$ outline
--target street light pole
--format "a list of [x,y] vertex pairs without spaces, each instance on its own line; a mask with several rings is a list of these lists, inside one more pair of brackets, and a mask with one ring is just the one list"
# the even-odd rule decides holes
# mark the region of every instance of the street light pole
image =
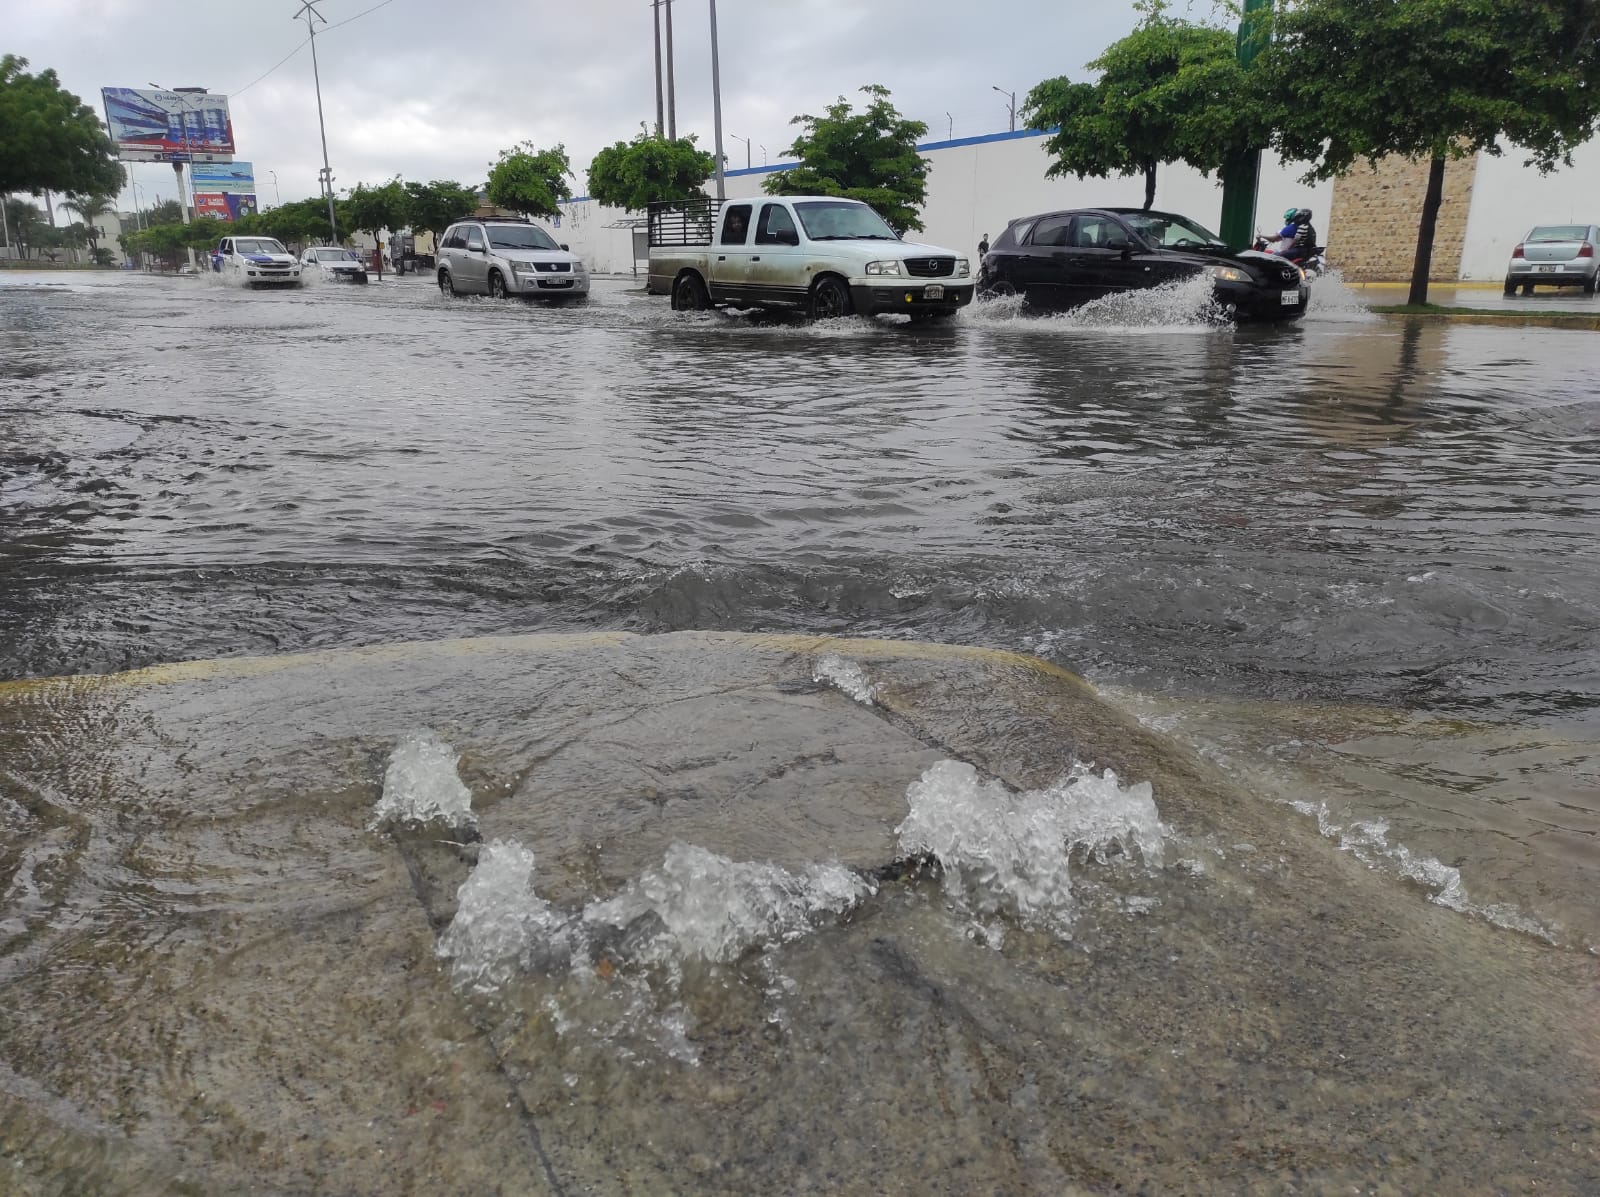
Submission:
[[320,78],[315,46],[315,22],[323,19],[314,7],[315,0],[303,0],[302,7],[293,19],[298,20],[302,15],[306,19],[312,56],[320,132],[324,163],[322,174],[327,203],[332,245],[339,243],[334,203],[333,179],[329,162],[322,102],[320,91]]
[[1006,90],[993,85],[991,89],[996,91],[1008,98],[1009,122],[1010,131],[1015,132],[1016,126],[1016,113],[1015,92]]
[[734,134],[730,132],[729,135],[733,139],[745,141],[747,149],[747,165],[746,170],[751,169],[752,164],[751,157],[751,139]]
[[269,169],[268,173],[271,175],[275,193],[275,206],[281,206],[281,194],[279,191],[275,170]]
[[662,57],[661,0],[651,0],[654,34],[656,119],[655,132],[657,138],[665,137],[664,103]]
[[709,5],[714,121],[714,127],[717,198],[720,202],[726,199],[721,105],[720,100],[720,75],[716,10],[716,0],[708,0]]
[[672,0],[662,0],[665,10],[666,102],[667,139],[676,140],[675,107],[674,57],[673,47]]

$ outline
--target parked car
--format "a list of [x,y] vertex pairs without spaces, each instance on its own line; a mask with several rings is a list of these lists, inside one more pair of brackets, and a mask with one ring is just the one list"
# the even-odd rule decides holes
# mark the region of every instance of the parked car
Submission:
[[300,264],[278,240],[262,236],[230,236],[221,239],[212,257],[213,270],[252,287],[268,285],[289,286],[302,286]]
[[1519,286],[1525,295],[1531,295],[1536,286],[1580,286],[1584,294],[1596,294],[1600,258],[1596,258],[1596,246],[1600,244],[1600,228],[1593,224],[1553,224],[1534,227],[1513,250],[1504,284],[1504,294],[1513,295]]
[[970,259],[935,246],[903,241],[875,210],[861,201],[827,196],[792,196],[751,200],[689,200],[652,203],[649,214],[649,293],[671,295],[674,310],[692,310],[724,305],[742,308],[777,305],[800,307],[813,319],[901,311],[916,321],[948,318],[974,298]]
[[439,288],[446,294],[481,293],[502,298],[515,295],[561,301],[588,296],[591,281],[581,259],[553,240],[545,230],[525,220],[510,218],[490,218],[462,221],[449,227],[440,242],[436,269]]
[[990,247],[978,279],[980,294],[1021,294],[1031,307],[1068,309],[1114,293],[1154,287],[1203,274],[1211,276],[1215,300],[1235,319],[1296,319],[1305,313],[1310,295],[1303,271],[1285,259],[1252,250],[1231,250],[1222,240],[1197,223],[1177,214],[1130,208],[1101,208],[1053,212],[1013,220]]

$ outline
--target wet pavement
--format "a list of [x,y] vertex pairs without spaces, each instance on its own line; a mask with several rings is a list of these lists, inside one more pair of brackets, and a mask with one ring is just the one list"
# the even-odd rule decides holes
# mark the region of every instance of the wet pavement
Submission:
[[[1321,284],[1303,324],[1265,328],[1216,326],[1192,291],[1145,297],[1052,320],[982,304],[946,328],[672,313],[628,279],[601,280],[589,305],[556,309],[442,298],[422,279],[255,294],[200,279],[0,274],[0,679],[103,673],[154,664],[491,635],[709,630],[879,637],[1021,650],[1087,676],[1115,709],[1211,766],[1300,847],[1283,886],[1337,906],[1346,868],[1379,889],[1340,935],[1431,935],[1419,910],[1470,927],[1487,976],[1589,968],[1600,943],[1600,599],[1600,401],[1592,387],[1600,345],[1588,332],[1393,321],[1370,316],[1354,292]],[[32,839],[46,792],[14,766],[0,769],[0,884],[6,917],[26,919],[56,841]],[[995,776],[1031,722],[994,715],[984,754]],[[1106,1074],[1126,1117],[1145,1076],[1123,1056]],[[236,843],[186,847],[185,870],[263,850]],[[378,785],[389,744],[374,732],[351,785]],[[57,744],[95,743],[94,719],[65,712]],[[1432,302],[1500,306],[1498,291],[1435,292]],[[1538,296],[1504,305],[1589,311],[1595,300]],[[1211,915],[1162,927],[1206,941]],[[1354,1166],[1317,1172],[1324,1180],[1378,1175]],[[294,729],[292,705],[267,722]]]

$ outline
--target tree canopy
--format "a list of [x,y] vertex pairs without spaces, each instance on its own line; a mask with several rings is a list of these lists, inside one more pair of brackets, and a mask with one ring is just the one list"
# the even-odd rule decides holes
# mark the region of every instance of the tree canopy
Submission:
[[891,103],[888,89],[880,85],[866,85],[859,90],[870,98],[866,108],[859,112],[842,96],[821,115],[798,115],[790,122],[804,128],[787,152],[800,160],[799,166],[769,176],[764,185],[766,193],[782,195],[813,194],[853,198],[871,204],[897,232],[923,229],[918,213],[926,201],[928,162],[916,152],[917,141],[929,131],[923,122],[904,118]]
[[476,190],[458,182],[435,180],[429,183],[409,182],[404,185],[410,201],[410,223],[414,229],[426,229],[437,239],[449,225],[472,214],[477,205]]
[[573,176],[563,144],[541,152],[529,141],[510,149],[502,151],[499,160],[491,165],[486,187],[489,204],[528,216],[553,217],[559,215],[559,204],[572,198],[567,180]]
[[121,188],[122,173],[112,144],[96,114],[75,95],[62,89],[53,69],[30,75],[27,60],[8,54],[0,58],[0,193],[25,192],[36,195],[43,191],[114,194]]
[[630,141],[619,141],[597,153],[589,170],[587,183],[590,197],[603,204],[632,211],[643,210],[652,202],[686,197],[698,191],[715,170],[715,158],[711,153],[697,149],[694,136],[672,139],[642,134]]
[[1133,32],[1111,45],[1087,67],[1101,74],[1096,82],[1072,83],[1066,75],[1043,81],[1029,92],[1021,112],[1031,128],[1055,129],[1044,145],[1053,160],[1046,176],[1107,177],[1126,174],[1144,175],[1146,210],[1154,204],[1157,168],[1163,162],[1183,161],[1205,174],[1220,170],[1232,156],[1264,140],[1266,120],[1238,61],[1235,35],[1228,30],[1169,17],[1166,0],[1144,0],[1134,6],[1145,14]]
[[1290,0],[1271,21],[1272,40],[1257,62],[1257,81],[1273,111],[1272,145],[1287,159],[1311,163],[1306,179],[1328,178],[1392,154],[1431,162],[1413,266],[1411,303],[1424,303],[1446,160],[1502,153],[1509,141],[1526,150],[1530,164],[1545,172],[1569,160],[1571,150],[1594,135],[1600,115],[1600,45],[1595,38],[1600,6],[1589,0]]
[[395,230],[409,227],[410,215],[410,196],[401,181],[397,178],[387,183],[370,187],[362,183],[353,188],[344,202],[344,218],[347,227],[377,236],[382,229]]

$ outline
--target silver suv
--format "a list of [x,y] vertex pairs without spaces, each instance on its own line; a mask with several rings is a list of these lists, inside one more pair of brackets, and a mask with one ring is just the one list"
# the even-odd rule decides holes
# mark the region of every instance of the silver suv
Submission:
[[446,294],[479,293],[497,297],[516,295],[559,301],[588,296],[590,280],[582,260],[554,241],[545,230],[525,220],[499,217],[461,221],[449,227],[438,244],[437,275],[440,290]]

